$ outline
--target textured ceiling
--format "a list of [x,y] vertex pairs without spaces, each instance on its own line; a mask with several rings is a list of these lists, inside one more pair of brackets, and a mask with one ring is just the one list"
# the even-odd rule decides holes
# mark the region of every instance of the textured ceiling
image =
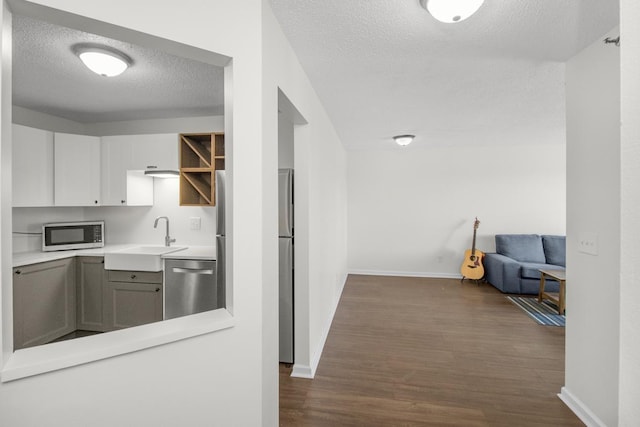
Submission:
[[[13,104],[22,107],[84,123],[143,119],[210,115],[223,113],[223,69],[211,65],[174,56],[161,52],[21,16],[14,14],[13,31]],[[97,75],[86,68],[71,50],[71,46],[81,42],[98,43],[116,48],[133,58],[134,64],[120,76],[108,78]]]
[[564,143],[564,62],[618,24],[618,1],[611,0],[487,0],[476,15],[460,23],[444,24],[433,19],[420,5],[418,0],[270,0],[275,14],[324,105],[345,145],[350,149],[395,147],[390,138],[398,134],[412,133],[418,136],[410,147],[451,146],[475,144],[548,143]]

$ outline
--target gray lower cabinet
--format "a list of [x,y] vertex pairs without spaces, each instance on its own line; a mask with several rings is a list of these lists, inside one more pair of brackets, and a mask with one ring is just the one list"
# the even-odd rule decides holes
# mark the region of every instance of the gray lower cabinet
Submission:
[[144,272],[107,270],[108,279],[106,286],[104,311],[107,330],[113,330],[131,327],[163,320],[163,309],[162,272]]
[[14,350],[44,344],[76,330],[76,295],[75,264],[73,258],[54,261],[41,263],[13,269],[13,299],[14,321]]
[[104,270],[104,257],[76,257],[13,268],[14,350],[48,343],[76,330],[103,332],[136,326],[163,320],[163,297],[162,272],[147,272]]
[[77,313],[77,329],[80,330],[104,332],[107,328],[104,312],[104,298],[106,279],[106,271],[104,268],[104,257],[77,257],[76,264],[76,274],[77,282],[76,287]]

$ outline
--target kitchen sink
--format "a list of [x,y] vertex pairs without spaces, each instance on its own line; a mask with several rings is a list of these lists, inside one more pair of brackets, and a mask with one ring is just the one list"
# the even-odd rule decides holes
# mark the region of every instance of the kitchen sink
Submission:
[[163,266],[162,255],[187,249],[187,247],[172,246],[168,247],[164,246],[138,246],[111,252],[106,252],[104,257],[105,263],[105,269],[110,270],[147,271],[156,272],[161,271]]

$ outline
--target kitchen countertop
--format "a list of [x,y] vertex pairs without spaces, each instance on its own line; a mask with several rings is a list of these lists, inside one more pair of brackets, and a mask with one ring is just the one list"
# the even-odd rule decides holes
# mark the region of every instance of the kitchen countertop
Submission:
[[[14,253],[12,262],[13,267],[17,267],[79,256],[104,256],[105,253],[117,251],[136,246],[147,246],[150,244],[117,244],[115,245],[106,245],[102,248],[47,252],[37,251],[30,252]],[[216,251],[215,246],[190,246],[186,249],[171,253],[161,256],[165,259],[185,259],[212,260],[216,260]]]
[[216,248],[213,246],[188,246],[186,249],[174,252],[169,253],[162,256],[163,259],[183,259],[206,260],[216,260]]

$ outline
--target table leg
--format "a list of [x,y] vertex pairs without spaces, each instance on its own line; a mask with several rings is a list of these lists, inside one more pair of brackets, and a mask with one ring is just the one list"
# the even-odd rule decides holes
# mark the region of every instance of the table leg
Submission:
[[540,284],[538,296],[538,302],[540,303],[542,302],[545,286],[545,274],[543,273],[541,273]]
[[560,315],[564,314],[565,310],[565,287],[566,281],[564,280],[560,280],[559,283],[559,298],[558,311]]

